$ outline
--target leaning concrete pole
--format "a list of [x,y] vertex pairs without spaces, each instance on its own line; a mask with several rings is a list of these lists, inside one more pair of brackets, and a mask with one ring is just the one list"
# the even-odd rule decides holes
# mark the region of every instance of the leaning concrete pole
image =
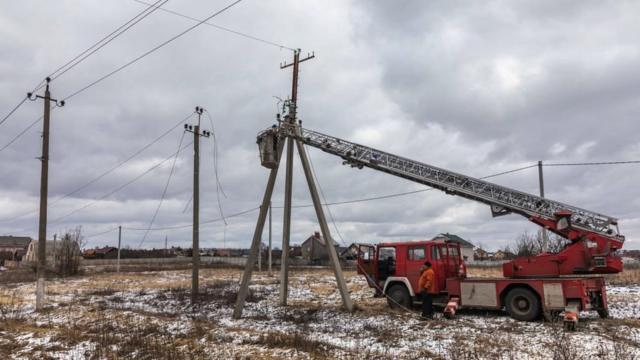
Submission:
[[286,171],[285,180],[285,196],[283,216],[283,234],[281,260],[280,285],[279,301],[282,306],[287,305],[288,291],[288,277],[289,253],[291,222],[292,185],[293,173],[293,140],[287,137]]
[[[325,244],[331,263],[344,306],[349,312],[353,311],[353,304],[350,298],[344,277],[329,229],[316,186],[306,153],[302,141],[296,140],[297,149],[300,156],[304,172],[312,199]],[[298,127],[296,127],[296,135],[300,136],[300,132]]]
[[[267,214],[277,176],[279,165],[279,161],[277,166],[271,170],[261,205],[257,223],[254,231],[252,243],[240,286],[233,314],[233,318],[238,319],[242,316],[242,312],[248,291],[248,286],[252,275],[253,269],[256,259]],[[282,152],[284,141],[282,141],[278,144],[277,155],[277,159],[279,159]]]

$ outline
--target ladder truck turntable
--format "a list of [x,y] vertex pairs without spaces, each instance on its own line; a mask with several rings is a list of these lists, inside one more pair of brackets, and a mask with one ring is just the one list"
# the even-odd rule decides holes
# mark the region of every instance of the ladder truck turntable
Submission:
[[458,243],[442,240],[383,243],[376,245],[360,244],[358,254],[358,273],[365,276],[370,287],[375,288],[377,295],[387,296],[390,307],[410,307],[417,298],[420,269],[427,259],[435,269],[438,293],[433,302],[444,306],[444,316],[451,318],[459,308],[504,309],[516,320],[529,321],[563,311],[565,328],[572,330],[576,328],[580,311],[596,310],[603,319],[608,316],[605,279],[602,275],[622,272],[622,260],[615,252],[623,247],[625,238],[619,232],[617,219],[591,211],[505,187],[307,129],[295,124],[283,121],[258,134],[257,140],[263,167],[274,168],[278,163],[277,144],[289,137],[343,159],[343,164],[360,169],[365,167],[416,182],[445,192],[489,205],[494,217],[512,213],[521,215],[545,229],[570,241],[559,253],[543,253],[537,256],[516,258],[503,264],[503,278],[471,278],[466,276],[466,268]]

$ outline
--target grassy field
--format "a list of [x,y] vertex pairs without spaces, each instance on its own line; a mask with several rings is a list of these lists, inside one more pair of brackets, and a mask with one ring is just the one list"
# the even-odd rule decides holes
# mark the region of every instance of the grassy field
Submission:
[[[640,288],[637,281],[640,269],[611,277],[609,296],[612,319],[602,320],[592,313],[582,320],[577,333],[564,333],[561,324],[544,322],[525,323],[514,321],[500,312],[480,312],[462,311],[455,320],[437,319],[430,322],[421,321],[415,312],[396,312],[389,309],[384,299],[374,298],[364,279],[353,272],[347,272],[347,285],[358,310],[353,313],[342,311],[332,272],[325,270],[294,271],[291,275],[289,307],[278,305],[278,278],[264,273],[255,274],[243,319],[233,320],[231,316],[241,272],[235,269],[204,269],[201,273],[201,292],[197,306],[190,305],[190,271],[171,271],[97,274],[50,282],[47,289],[49,303],[44,313],[33,312],[34,285],[30,282],[0,288],[0,358],[31,359],[109,359],[124,358],[147,359],[279,359],[283,358],[408,359],[426,358],[443,359],[503,359],[520,358],[591,359],[631,359],[640,357]],[[499,269],[471,268],[470,276],[500,276]]]

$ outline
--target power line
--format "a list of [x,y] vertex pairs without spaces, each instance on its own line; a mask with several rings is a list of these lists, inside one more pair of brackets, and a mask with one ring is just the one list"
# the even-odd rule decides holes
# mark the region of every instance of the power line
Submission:
[[[295,49],[275,42],[244,33],[221,26],[208,22],[204,22],[204,24],[239,36],[259,42],[276,47],[282,49],[286,49],[291,51],[295,51]],[[168,9],[164,8],[160,8],[160,10],[177,16],[197,22],[201,21],[196,18]],[[139,0],[132,0],[145,5],[149,5],[149,3]]]
[[[183,131],[182,135],[179,142],[178,149],[173,160],[173,161],[169,175],[162,193],[161,198],[149,224],[149,228],[151,228],[158,214],[167,192],[172,176],[173,176],[176,163],[182,143],[184,139],[186,132]],[[143,237],[138,246],[139,249],[146,239],[149,232],[150,231],[146,231]]]
[[[180,225],[163,227],[149,228],[127,228],[123,227],[123,229],[134,231],[152,231],[167,230],[171,230],[187,228],[192,227],[192,223],[187,225]],[[237,217],[257,210],[261,207],[255,207],[243,211],[225,216],[224,219],[227,219]],[[223,220],[223,217],[218,218],[201,222],[201,224],[208,224],[218,222]]]
[[594,166],[609,165],[632,164],[639,164],[640,160],[632,160],[628,161],[617,161],[595,162],[588,162],[566,163],[543,163],[543,166]]
[[[50,223],[56,223],[65,218],[89,207],[101,200],[102,200],[118,192],[131,184],[135,182],[150,172],[154,170],[167,161],[174,157],[176,154],[175,152],[168,157],[161,161],[157,163],[133,179],[113,190],[95,200],[88,203],[83,206],[55,219]],[[189,143],[182,148],[177,151],[178,153],[182,151],[193,143]]]
[[119,229],[117,228],[119,227],[115,227],[105,231],[88,235],[83,236],[85,239],[95,237],[106,234],[112,232]]
[[43,119],[40,117],[30,124],[22,131],[15,136],[6,144],[1,148],[0,149],[0,153],[11,145],[21,137],[29,130]]
[[[90,56],[124,33],[130,28],[155,11],[161,6],[165,4],[168,0],[159,0],[154,3],[149,5],[147,8],[106,36],[58,68],[47,77],[54,80],[73,68]],[[20,101],[5,117],[0,120],[0,126],[28,99],[28,95]],[[33,93],[41,89],[47,83],[43,80],[30,92]],[[162,3],[158,5],[161,1]]]
[[77,95],[113,75],[117,73],[168,44],[177,39],[211,19],[215,17],[241,2],[243,0],[237,0],[194,25],[165,41],[128,62],[94,81],[86,85],[80,89],[72,93],[64,98],[65,101]]
[[[226,199],[226,195],[223,189],[219,178],[218,165],[218,147],[215,129],[214,124],[212,117],[209,112],[205,109],[206,113],[211,125],[211,131],[213,138],[213,161],[214,171],[216,182],[216,196],[221,217],[224,219],[224,214],[221,201],[220,200],[220,192]],[[226,219],[224,222],[226,223]]]
[[[344,240],[331,211],[329,206],[326,206],[329,215],[338,236],[343,246],[347,246]],[[322,190],[322,188],[315,173],[315,170],[310,156],[308,156],[310,165],[311,165],[312,175],[314,178],[319,189],[324,202],[326,203],[326,199]],[[383,293],[386,298],[394,303],[403,309],[408,313],[413,316],[418,316],[415,312],[408,308],[404,306],[387,294]],[[370,277],[366,270],[362,268],[361,264],[357,264],[360,271],[367,277],[369,282],[375,285],[378,291],[382,292],[383,289],[378,284],[374,279],[370,279]],[[333,239],[325,239],[325,241],[329,241]]]
[[508,174],[521,171],[524,170],[535,167],[537,167],[537,164],[532,164],[534,165],[531,165],[502,172],[486,176],[478,178],[481,180],[499,176]]
[[[311,157],[308,151],[306,151],[306,146],[302,148],[307,154],[307,158],[309,159],[309,163],[311,168],[311,173],[316,183],[323,200],[326,204],[326,199],[321,185],[316,174],[315,168],[312,161]],[[343,246],[347,246],[345,243],[340,231],[333,216],[330,206],[325,205],[330,218],[333,224],[337,234]],[[325,239],[326,242],[332,239]]]
[[[74,190],[51,202],[49,206],[52,206],[64,199],[75,194],[93,184],[124,165],[156,143],[166,136],[185,121],[192,117],[194,113],[192,113],[178,122],[152,141],[133,153],[124,160],[82,185]],[[0,220],[2,222],[12,221],[27,215],[37,213],[39,209],[35,209],[7,219]],[[43,118],[39,118],[19,135],[20,136],[42,119]],[[8,144],[0,150],[1,151],[12,143],[15,139]]]
[[23,105],[28,98],[29,97],[25,96],[8,114],[0,120],[0,125],[1,125],[19,108]]
[[[321,205],[325,206],[340,205],[356,203],[385,199],[398,197],[435,190],[432,188],[425,188],[427,189],[422,189],[404,192],[390,194],[372,197],[349,200],[326,203],[326,202]],[[535,167],[538,165],[536,164],[497,173],[486,176],[478,178],[481,179],[485,179],[499,176],[516,172]],[[304,205],[295,205],[291,208],[300,208],[313,207],[313,204],[306,204]],[[273,206],[273,208],[284,208],[281,206]]]
[[50,74],[49,76],[53,81],[68,71],[72,69],[90,56],[117,38],[129,29],[153,13],[161,6],[165,4],[168,0],[159,0],[152,4],[147,4],[149,6],[112,32],[101,39],[97,42],[63,65]]
[[90,185],[96,182],[117,169],[124,165],[138,155],[156,143],[167,135],[185,121],[192,117],[194,113],[192,113],[184,119],[182,119],[166,131],[149,143],[145,145],[141,148],[119,163],[78,188],[66,194],[60,198],[53,201],[51,205],[56,203],[63,199],[75,194],[80,191],[86,188]]

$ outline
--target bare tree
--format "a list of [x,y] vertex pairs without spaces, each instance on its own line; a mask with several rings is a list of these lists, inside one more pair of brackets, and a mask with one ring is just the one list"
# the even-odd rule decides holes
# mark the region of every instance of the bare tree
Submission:
[[[529,232],[525,231],[517,240],[514,253],[518,256],[526,257],[530,256],[534,256],[542,253],[544,241],[542,230],[538,230],[535,234],[530,234]],[[554,234],[550,234],[549,238],[548,251],[551,253],[557,253],[564,249],[564,247],[568,244],[568,240],[560,236]]]
[[81,226],[78,226],[73,229],[66,230],[60,241],[60,245],[56,250],[56,257],[58,260],[56,265],[58,273],[63,276],[68,276],[77,274],[79,269],[80,262],[82,257],[81,253],[81,249],[84,245]]

